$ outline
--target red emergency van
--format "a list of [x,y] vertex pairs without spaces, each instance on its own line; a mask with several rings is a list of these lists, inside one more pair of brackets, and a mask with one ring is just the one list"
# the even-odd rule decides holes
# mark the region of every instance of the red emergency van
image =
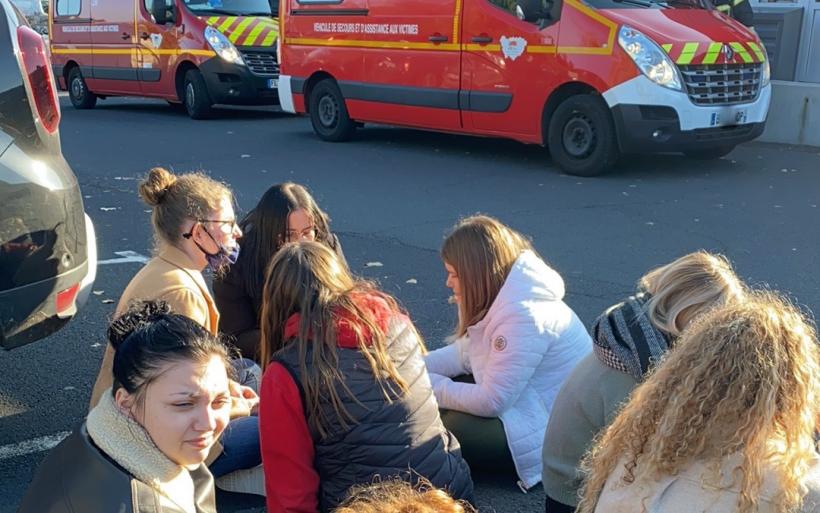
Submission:
[[278,24],[268,0],[52,0],[49,15],[50,44],[55,75],[62,89],[67,89],[73,106],[81,109],[92,108],[98,99],[110,96],[137,96],[162,98],[175,105],[182,104],[193,119],[207,118],[213,104],[253,105],[277,103],[279,67],[276,51]]
[[705,0],[439,0],[281,0],[281,49],[280,103],[286,111],[309,114],[316,134],[328,142],[346,140],[363,121],[510,139],[547,146],[555,162],[568,173],[588,176],[603,173],[624,153],[679,152],[703,158],[715,158],[729,153],[735,146],[758,136],[764,128],[771,95],[769,63],[756,33],[711,8]]

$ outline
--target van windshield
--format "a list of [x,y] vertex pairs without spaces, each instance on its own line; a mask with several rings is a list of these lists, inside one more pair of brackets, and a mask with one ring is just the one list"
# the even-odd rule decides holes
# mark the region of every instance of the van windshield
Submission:
[[587,0],[587,3],[596,8],[601,9],[633,9],[637,8],[666,9],[674,8],[679,9],[711,9],[712,7],[708,4],[709,0]]
[[[194,14],[200,15],[254,16],[267,16],[276,15],[278,10],[278,0],[183,0],[185,4]],[[271,4],[275,4],[272,12]]]

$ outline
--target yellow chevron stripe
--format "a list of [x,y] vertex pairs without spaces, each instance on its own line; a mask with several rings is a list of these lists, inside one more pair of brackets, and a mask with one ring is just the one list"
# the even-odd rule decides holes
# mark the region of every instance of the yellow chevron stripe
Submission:
[[689,42],[685,43],[684,47],[681,53],[677,60],[677,64],[683,65],[687,65],[691,63],[694,58],[699,46],[699,44],[695,42]]
[[730,45],[736,52],[740,56],[744,63],[750,63],[754,62],[754,60],[745,47],[741,43],[737,42],[731,42]]
[[709,45],[706,55],[703,60],[703,64],[714,64],[717,60],[720,54],[723,44],[718,42],[714,42]]
[[226,30],[235,22],[236,18],[237,17],[227,17],[223,23],[217,28],[220,32],[224,32]]
[[238,26],[232,31],[229,37],[230,41],[235,44],[245,31],[248,26],[255,20],[249,17],[242,20]]
[[212,16],[214,17],[210,17],[206,20],[209,25],[213,25],[217,23],[219,19],[219,17],[217,16]]
[[258,23],[251,31],[250,33],[241,45],[242,46],[254,46],[256,40],[261,33],[267,26],[263,23]]
[[662,47],[664,51],[668,54],[670,53],[673,47],[673,44],[663,44]]
[[750,47],[757,57],[760,63],[766,61],[766,54],[756,42],[747,42],[748,46]]
[[265,47],[270,46],[272,46],[275,40],[278,35],[278,31],[271,29],[266,36],[260,45],[261,46]]

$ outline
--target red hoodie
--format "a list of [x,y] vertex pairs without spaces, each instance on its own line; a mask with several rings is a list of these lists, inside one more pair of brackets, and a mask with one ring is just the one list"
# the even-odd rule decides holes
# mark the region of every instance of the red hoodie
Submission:
[[[316,513],[318,509],[319,476],[313,466],[314,454],[313,442],[304,413],[304,407],[298,387],[290,373],[279,363],[271,362],[264,374],[260,391],[260,443],[264,469],[267,506],[267,513]],[[391,318],[397,315],[380,296],[362,296],[358,301],[359,306],[372,312],[380,328],[386,332]],[[351,325],[356,320],[343,317],[336,320],[336,339],[338,347],[353,349],[358,347],[357,339]],[[284,336],[286,340],[298,336],[300,317],[298,313],[291,316],[286,323]]]

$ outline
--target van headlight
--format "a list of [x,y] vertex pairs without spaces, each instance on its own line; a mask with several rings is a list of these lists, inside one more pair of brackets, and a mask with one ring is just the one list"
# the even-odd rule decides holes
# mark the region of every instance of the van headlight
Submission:
[[244,65],[244,62],[239,52],[230,40],[217,30],[210,26],[205,28],[204,33],[206,40],[213,50],[223,59],[229,62],[240,65]]
[[620,28],[618,39],[619,44],[632,59],[640,71],[648,78],[657,84],[678,91],[682,90],[682,82],[677,68],[665,52],[652,40],[634,28],[625,25]]
[[771,72],[770,63],[767,57],[762,63],[761,80],[761,87],[764,87],[770,84],[771,78]]

